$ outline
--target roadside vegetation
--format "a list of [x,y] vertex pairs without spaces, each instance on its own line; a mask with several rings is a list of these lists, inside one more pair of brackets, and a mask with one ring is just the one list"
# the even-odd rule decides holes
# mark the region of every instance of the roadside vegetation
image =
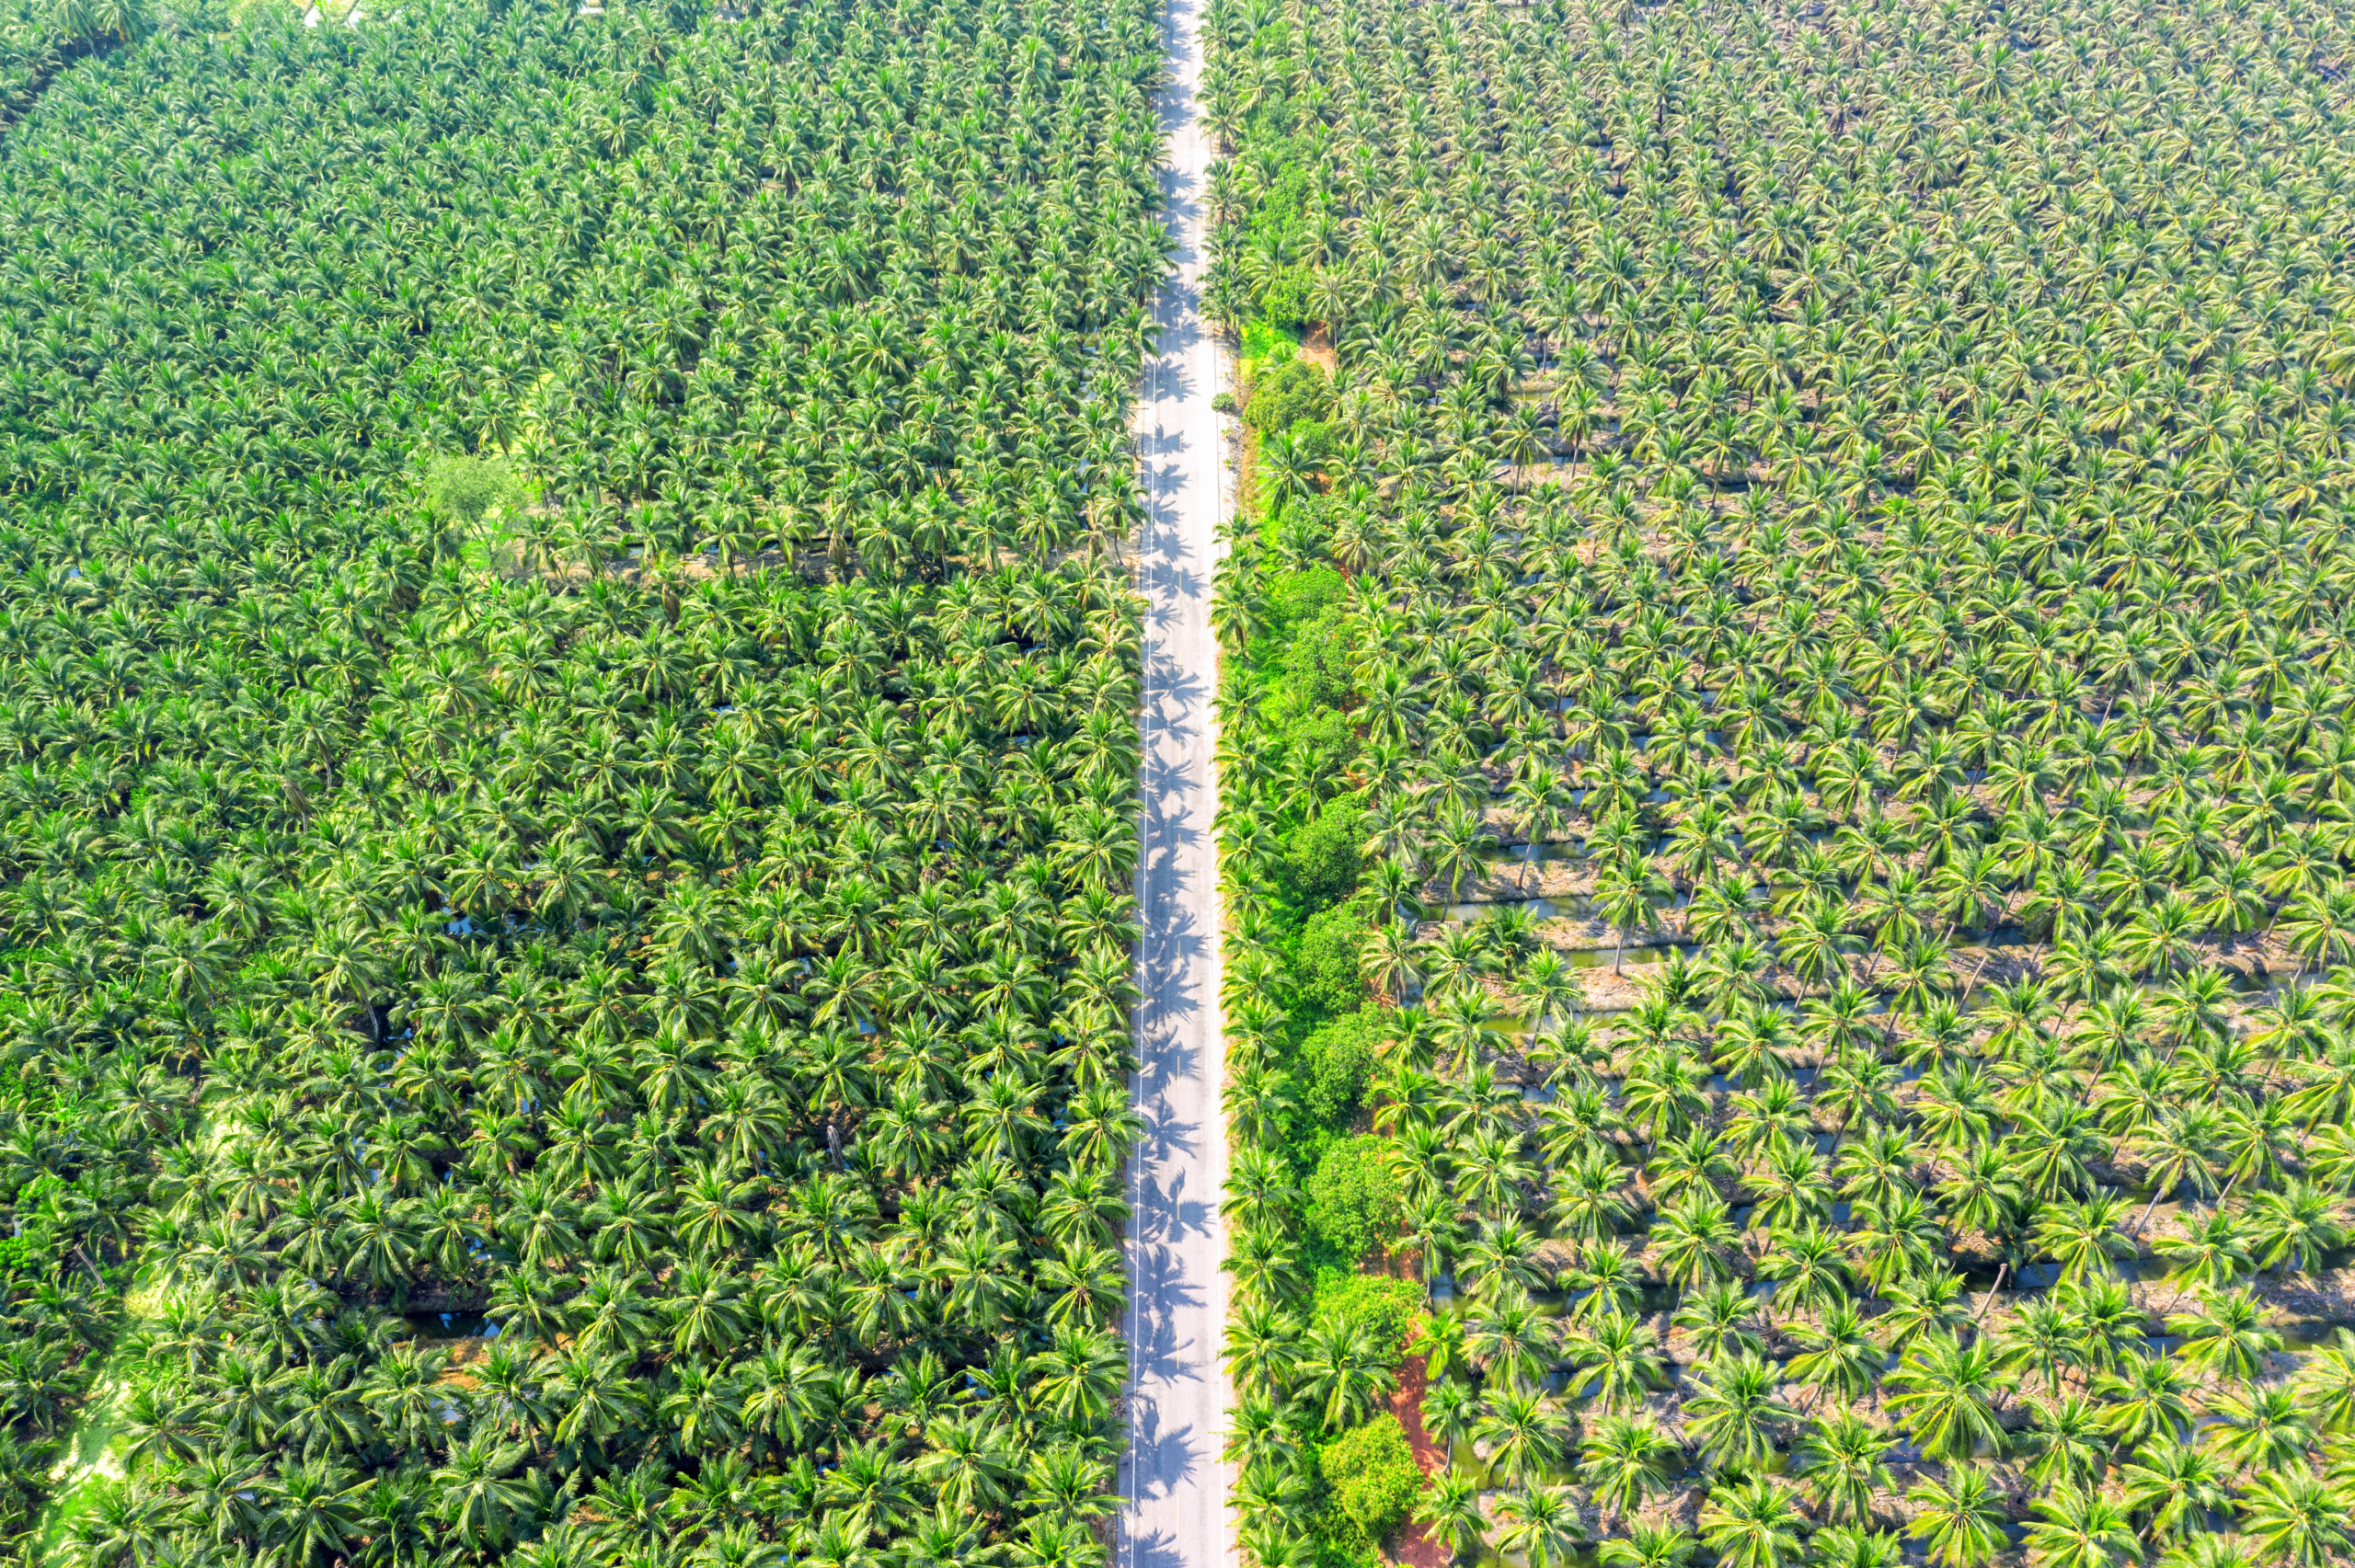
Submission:
[[1117,544],[1137,517],[1126,418],[1164,254],[1152,176],[1159,38],[1142,6],[817,4],[713,18],[694,8],[409,1],[313,28],[285,6],[187,5],[64,63],[0,142],[0,1526],[18,1555],[94,1564],[804,1562],[1078,1567],[1102,1562],[1117,1434],[1134,834],[1138,610]]
[[1234,1494],[1244,1547],[1263,1566],[1501,1557],[1511,1568],[1979,1564],[2321,1567],[2355,1539],[2355,1343],[2344,1258],[2355,1173],[2354,919],[2346,374],[2355,364],[2349,17],[2329,7],[1844,4],[1747,7],[1218,0],[1204,109],[1228,155],[1213,173],[1212,303],[1236,334],[1246,488],[1213,607],[1224,644],[1221,840],[1227,914]]

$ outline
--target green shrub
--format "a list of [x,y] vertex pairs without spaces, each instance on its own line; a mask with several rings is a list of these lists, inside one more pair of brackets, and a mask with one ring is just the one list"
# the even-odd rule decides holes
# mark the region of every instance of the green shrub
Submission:
[[1310,268],[1299,263],[1273,269],[1260,290],[1258,307],[1263,315],[1276,321],[1298,324],[1314,321],[1316,311],[1311,300],[1315,276]]
[[[1295,895],[1318,905],[1338,902],[1354,891],[1361,868],[1362,811],[1354,804],[1334,803],[1315,818],[1290,830],[1284,843],[1284,872]],[[1355,953],[1352,948],[1350,966],[1354,969]]]
[[1292,629],[1316,618],[1329,606],[1337,606],[1347,593],[1347,581],[1336,567],[1322,564],[1303,569],[1277,575],[1268,585],[1267,615],[1269,628],[1281,636],[1287,636]]
[[1279,721],[1292,714],[1315,708],[1336,708],[1355,697],[1357,682],[1356,636],[1341,606],[1327,603],[1304,624],[1298,624],[1281,660],[1283,676],[1280,690],[1272,695],[1271,705],[1280,709]]
[[[1331,1015],[1353,1014],[1368,994],[1360,962],[1369,926],[1359,907],[1346,906],[1315,911],[1304,924],[1292,973],[1304,996]],[[1335,1030],[1366,1028],[1366,1038],[1361,1043],[1354,1035],[1337,1036],[1321,1048],[1330,1052],[1337,1074],[1345,1061],[1362,1062],[1346,1094],[1347,1104],[1316,1112],[1323,1120],[1353,1112],[1370,1074],[1381,1031],[1379,1021],[1367,1014],[1363,1026],[1357,1018],[1347,1018],[1316,1032],[1304,1047],[1304,1068],[1317,1076],[1307,1052],[1315,1049],[1318,1036]],[[1320,1091],[1314,1082],[1309,1090],[1313,1106]],[[1356,871],[1354,863],[1349,868],[1353,886]]]
[[1293,421],[1286,432],[1295,448],[1313,464],[1322,464],[1329,461],[1338,448],[1338,438],[1329,424],[1320,418],[1298,418]]
[[1245,323],[1241,332],[1241,359],[1262,367],[1289,359],[1295,353],[1301,335],[1297,328],[1263,318],[1255,318]]
[[1390,1533],[1403,1519],[1421,1487],[1422,1476],[1400,1422],[1395,1415],[1382,1414],[1323,1445],[1318,1453],[1318,1469],[1330,1490],[1331,1504],[1361,1539],[1376,1542]]
[[503,460],[445,453],[429,460],[423,477],[427,503],[442,517],[471,525],[478,523],[492,505],[504,501],[513,505],[520,490],[510,464]]
[[1328,1268],[1319,1270],[1315,1280],[1311,1313],[1314,1322],[1329,1324],[1352,1323],[1364,1329],[1380,1350],[1384,1367],[1395,1368],[1404,1358],[1407,1339],[1423,1308],[1423,1293],[1414,1282],[1401,1278]]
[[1311,1231],[1346,1258],[1358,1259],[1372,1246],[1388,1242],[1396,1233],[1405,1213],[1399,1180],[1381,1161],[1382,1139],[1368,1134],[1338,1142],[1325,1151],[1306,1185],[1306,1219]]
[[1376,1065],[1384,1026],[1378,1014],[1370,1011],[1344,1015],[1314,1030],[1302,1044],[1298,1075],[1306,1108],[1319,1122],[1342,1123],[1356,1116]]
[[[1257,375],[1243,414],[1244,423],[1263,435],[1292,430],[1296,423],[1321,421],[1331,408],[1331,391],[1325,373],[1316,364],[1293,356],[1267,366]],[[1330,436],[1319,423],[1315,433],[1329,451]]]

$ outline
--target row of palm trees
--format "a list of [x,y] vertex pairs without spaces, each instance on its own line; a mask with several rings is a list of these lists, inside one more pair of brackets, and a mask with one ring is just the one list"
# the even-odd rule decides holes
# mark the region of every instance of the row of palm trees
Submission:
[[[1292,723],[1237,684],[1223,735],[1223,864],[1236,950],[1228,1002],[1236,1313],[1229,1338],[1245,1544],[1264,1563],[1318,1553],[1316,1439],[1386,1407],[1393,1374],[1306,1310],[1301,1173],[1253,1152],[1298,1122],[1301,1037],[1329,990],[1290,940],[1291,847],[1310,823],[1344,812],[1363,860],[1355,898],[1368,993],[1392,1043],[1371,1098],[1400,1190],[1396,1260],[1454,1291],[1423,1325],[1425,1430],[1457,1457],[1428,1478],[1419,1527],[1445,1544],[1554,1564],[1599,1534],[1610,1562],[1892,1563],[1912,1548],[1959,1568],[2024,1542],[2038,1562],[2320,1563],[2349,1550],[2344,1349],[2282,1380],[2271,1306],[2336,1255],[2349,1219],[2347,789],[2346,257],[2331,218],[2355,163],[2329,62],[2345,52],[2347,17],[2311,11],[2273,29],[2216,9],[2078,7],[1428,7],[1343,2],[1218,6],[1205,107],[1232,155],[1214,177],[1213,304],[1233,319],[1307,315],[1336,351],[1328,409],[1315,429],[1257,433],[1252,497],[1213,609],[1243,667],[1294,634],[1304,594],[1325,604],[1318,646],[1345,665],[1345,730]],[[1596,987],[1575,949],[1638,937],[1680,944],[1640,987]],[[1433,924],[1432,905],[1542,892],[1552,906]]]
[[1138,610],[1114,546],[1134,506],[1124,434],[1145,294],[1164,265],[1152,215],[1151,17],[1138,6],[939,6],[917,0],[684,18],[632,6],[404,6],[339,28],[207,7],[61,74],[6,137],[0,298],[1,897],[8,1353],[0,1358],[11,1536],[29,1530],[65,1438],[112,1431],[107,1465],[58,1471],[45,1550],[90,1563],[767,1561],[1100,1564],[1119,1386],[1136,737]]

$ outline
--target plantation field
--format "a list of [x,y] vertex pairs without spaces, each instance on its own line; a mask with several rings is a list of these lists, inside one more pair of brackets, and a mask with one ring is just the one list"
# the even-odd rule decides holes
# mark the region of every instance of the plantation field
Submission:
[[711,17],[693,7],[419,2],[316,27],[271,4],[124,14],[121,35],[59,57],[0,135],[0,1148],[2,1529],[29,1556],[85,1562],[1102,1562],[1118,1393],[1135,801],[1138,607],[1117,546],[1138,515],[1127,419],[1164,251],[1152,173],[1159,41],[1144,7],[846,1]]
[[1228,972],[1232,1439],[1241,1542],[1262,1565],[1500,1559],[1513,1568],[2038,1563],[2319,1566],[2355,1551],[2355,1366],[2345,1254],[2355,1173],[2348,536],[2355,129],[2345,9],[2170,5],[1260,3],[1217,5],[1205,116],[1229,154],[1213,177],[1213,304],[1235,330],[1246,493],[1218,587]]

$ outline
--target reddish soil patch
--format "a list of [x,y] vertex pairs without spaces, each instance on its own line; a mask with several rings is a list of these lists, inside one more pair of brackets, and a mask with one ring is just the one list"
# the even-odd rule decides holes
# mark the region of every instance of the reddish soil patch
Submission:
[[1304,334],[1299,351],[1302,358],[1316,365],[1329,376],[1338,374],[1338,355],[1326,326],[1321,324],[1310,324]]
[[[1446,1468],[1450,1457],[1429,1437],[1422,1422],[1421,1407],[1428,1382],[1426,1360],[1420,1353],[1408,1352],[1399,1369],[1399,1387],[1390,1399],[1391,1412],[1401,1422],[1417,1462],[1427,1476]],[[1394,1561],[1409,1568],[1449,1568],[1454,1555],[1443,1542],[1430,1538],[1422,1526],[1409,1521],[1393,1539],[1396,1544]]]

